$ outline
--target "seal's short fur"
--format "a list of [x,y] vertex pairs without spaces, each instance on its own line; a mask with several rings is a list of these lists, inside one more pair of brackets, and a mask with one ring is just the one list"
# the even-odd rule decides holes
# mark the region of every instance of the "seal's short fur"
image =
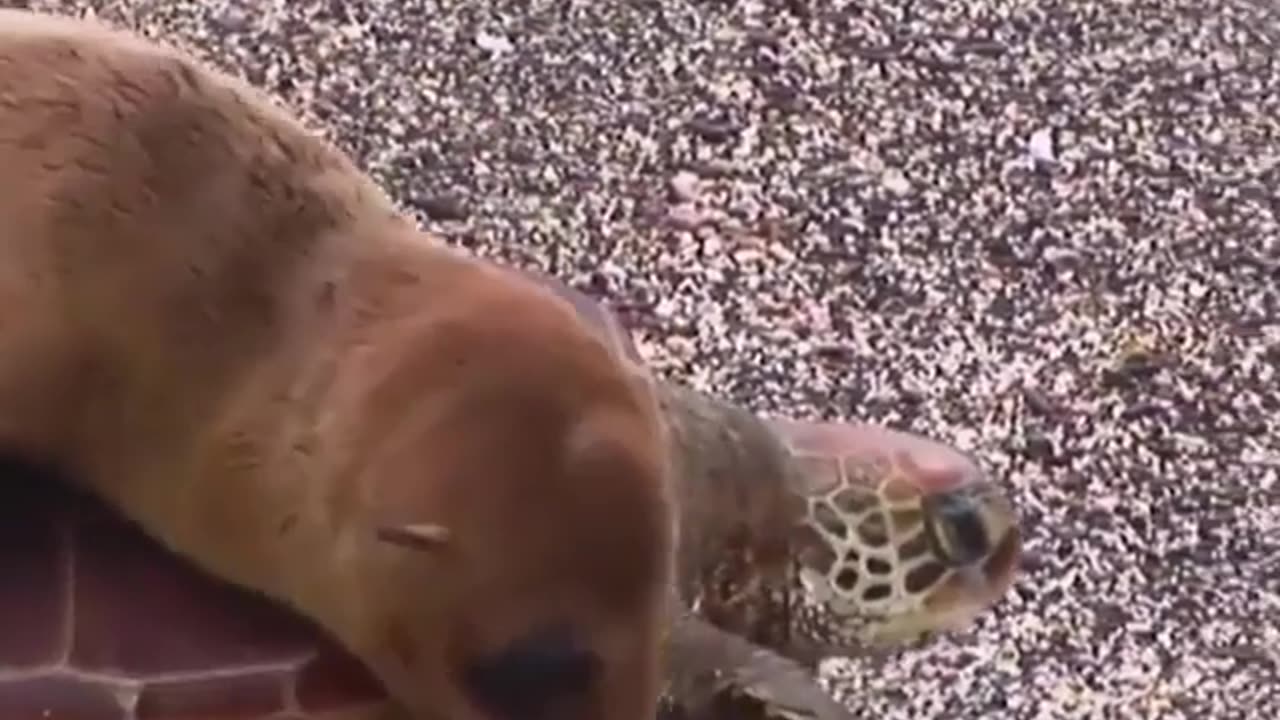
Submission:
[[317,621],[367,663],[397,699],[423,719],[637,720],[653,718],[674,533],[664,434],[653,397],[567,303],[512,272],[465,257],[424,236],[349,159],[247,86],[166,47],[89,22],[0,9],[0,449],[51,464],[80,480],[159,540],[218,577],[268,594]]

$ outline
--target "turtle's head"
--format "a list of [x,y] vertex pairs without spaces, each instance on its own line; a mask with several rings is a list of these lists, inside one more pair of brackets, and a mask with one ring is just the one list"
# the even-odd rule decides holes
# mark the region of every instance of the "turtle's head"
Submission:
[[829,655],[855,653],[861,649],[900,644],[940,631],[960,629],[999,599],[1012,583],[1021,555],[1021,540],[1015,512],[1007,496],[989,482],[969,459],[952,448],[911,434],[868,425],[804,425],[796,423],[781,426],[798,458],[792,489],[807,503],[796,547],[798,615],[793,617],[792,632],[799,644]]

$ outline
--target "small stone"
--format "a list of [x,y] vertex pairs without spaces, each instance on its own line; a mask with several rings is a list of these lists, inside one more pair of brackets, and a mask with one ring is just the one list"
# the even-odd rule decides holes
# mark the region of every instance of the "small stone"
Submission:
[[680,202],[695,202],[701,196],[701,179],[692,172],[685,170],[676,173],[669,182],[669,186],[674,199]]
[[795,261],[796,257],[793,251],[783,243],[777,242],[769,244],[769,254],[780,261],[785,264],[789,264]]
[[722,144],[732,139],[739,131],[736,125],[729,121],[703,117],[691,120],[688,124],[689,129],[704,140],[713,144]]
[[903,172],[896,168],[888,168],[881,174],[881,182],[883,186],[891,192],[897,195],[905,195],[911,191],[911,184]]
[[224,32],[231,33],[244,32],[250,25],[248,16],[243,9],[235,7],[230,7],[212,17],[210,22],[218,29]]
[[712,158],[695,164],[697,173],[701,178],[714,179],[732,177],[743,172],[742,164],[733,160],[722,158]]
[[1040,417],[1054,417],[1057,413],[1057,407],[1055,402],[1043,389],[1033,386],[1023,386],[1023,395],[1029,411]]
[[537,153],[535,149],[529,145],[524,143],[514,143],[507,151],[507,158],[512,164],[525,165],[532,164],[537,158]]
[[456,221],[465,220],[469,214],[464,204],[460,198],[454,195],[441,194],[427,197],[417,203],[418,207],[430,218],[437,221]]
[[514,50],[514,45],[506,37],[481,31],[475,36],[475,44],[481,49],[494,54],[503,54]]
[[813,350],[814,356],[823,361],[835,364],[843,364],[852,361],[856,356],[854,349],[846,345],[840,344],[828,343],[817,345]]
[[693,203],[685,202],[670,208],[667,214],[668,220],[676,227],[683,230],[695,230],[707,223],[710,218]]
[[1034,132],[1028,142],[1028,151],[1033,161],[1039,164],[1053,164],[1057,162],[1054,144],[1054,130],[1050,127],[1044,127]]
[[679,335],[669,337],[664,344],[669,353],[680,360],[688,361],[696,355],[697,348],[693,341],[688,338]]
[[1025,452],[1029,458],[1041,461],[1047,461],[1052,459],[1055,455],[1054,445],[1051,439],[1041,432],[1032,430],[1027,432],[1024,445]]

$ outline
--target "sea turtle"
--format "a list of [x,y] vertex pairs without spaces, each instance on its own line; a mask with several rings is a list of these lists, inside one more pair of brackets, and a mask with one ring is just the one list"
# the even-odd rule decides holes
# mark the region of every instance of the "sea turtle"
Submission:
[[[656,392],[673,441],[679,528],[676,581],[671,589],[682,609],[670,620],[667,638],[670,712],[699,717],[729,692],[745,696],[778,717],[846,717],[807,672],[818,658],[956,626],[999,597],[1012,577],[1020,548],[1010,505],[959,452],[922,438],[873,426],[769,421],[719,400],[652,376],[608,310],[552,280],[543,277],[611,346],[632,358],[627,366]],[[369,674],[327,638],[327,633],[270,602],[193,570],[86,495],[50,481],[46,470],[25,466],[17,457],[5,459],[6,482],[0,484],[0,557],[9,579],[0,590],[0,716],[19,718],[368,718],[391,712]],[[60,74],[40,102],[76,129],[83,110],[59,95],[68,79]],[[46,57],[83,69],[82,47]],[[183,93],[193,71],[183,64],[184,77],[172,77],[174,92]],[[339,185],[349,180],[347,167],[330,158]],[[146,328],[120,327],[121,338]],[[142,98],[131,85],[128,104]]]
[[[1019,533],[1010,504],[961,452],[919,436],[868,424],[767,419],[677,383],[654,379],[676,441],[681,508],[679,594],[688,613],[673,621],[668,654],[672,683],[667,698],[669,717],[702,718],[739,697],[763,705],[770,718],[845,718],[809,673],[818,658],[906,642],[922,633],[956,627],[998,599],[1011,581],[1019,556]],[[316,627],[268,601],[198,572],[82,493],[54,483],[8,481],[42,472],[10,461],[0,488],[0,560],[9,578],[0,593],[0,717],[90,720],[207,717],[229,720],[375,718],[387,711],[382,691],[365,670]],[[546,279],[643,368],[630,337],[602,305],[554,280]]]
[[634,369],[651,381],[673,437],[680,517],[676,606],[683,609],[670,630],[668,706],[677,717],[708,717],[725,701],[746,700],[772,718],[851,718],[813,681],[819,660],[918,642],[937,632],[961,627],[1000,598],[1011,584],[1021,556],[1021,535],[1010,499],[965,454],[936,440],[874,424],[765,419],[733,403],[651,374],[628,332],[606,306],[551,277],[532,275],[568,300],[632,361]]

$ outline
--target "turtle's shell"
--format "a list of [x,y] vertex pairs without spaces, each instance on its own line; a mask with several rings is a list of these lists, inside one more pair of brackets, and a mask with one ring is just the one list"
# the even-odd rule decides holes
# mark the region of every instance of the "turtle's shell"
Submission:
[[340,708],[355,710],[378,703],[383,692],[364,670],[311,625],[258,596],[233,588],[190,567],[92,498],[29,468],[6,463],[0,483],[0,561],[6,575],[0,595],[0,718],[90,720],[214,717],[224,720],[276,717],[283,709],[299,719]]

